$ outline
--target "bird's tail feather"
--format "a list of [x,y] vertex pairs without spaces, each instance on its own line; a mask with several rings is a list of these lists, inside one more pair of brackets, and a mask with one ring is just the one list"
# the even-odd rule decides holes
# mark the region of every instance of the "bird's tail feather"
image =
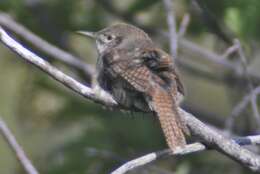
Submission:
[[156,113],[158,117],[164,134],[166,139],[166,141],[171,150],[173,151],[179,146],[183,146],[187,143],[186,142],[184,134],[186,127],[182,121],[178,112],[177,107],[175,101],[169,93],[165,90],[161,88],[157,88],[153,91],[152,98],[152,102],[153,108]]

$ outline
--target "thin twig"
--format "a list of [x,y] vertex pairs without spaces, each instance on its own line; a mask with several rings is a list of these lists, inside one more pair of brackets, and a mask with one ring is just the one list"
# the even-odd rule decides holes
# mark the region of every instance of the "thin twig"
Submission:
[[183,37],[185,34],[187,30],[190,20],[190,16],[187,12],[183,17],[183,18],[180,25],[178,33],[178,38]]
[[254,94],[254,92],[252,92],[254,89],[253,83],[248,73],[247,62],[247,58],[246,60],[245,54],[243,50],[239,40],[237,39],[235,39],[234,44],[238,45],[238,50],[239,58],[240,58],[244,73],[247,80],[247,83],[250,94],[251,95],[250,100],[252,108],[253,114],[254,117],[257,123],[258,127],[259,129],[260,127],[260,117],[257,104],[256,97]]
[[223,54],[223,56],[222,54],[223,59],[227,59],[230,55],[237,51],[238,51],[239,47],[238,45],[234,43],[234,44],[227,49],[226,50]]
[[195,143],[187,145],[183,148],[177,149],[172,155],[172,152],[168,149],[157,152],[150,153],[135,159],[127,162],[111,173],[112,174],[123,174],[138,167],[143,166],[156,160],[163,156],[178,155],[184,155],[189,153],[201,151],[205,149],[206,148],[205,145],[204,145],[200,143]]
[[170,52],[174,60],[177,58],[178,44],[178,35],[176,29],[177,28],[176,25],[175,12],[174,14],[173,4],[171,0],[163,0],[163,2],[167,17],[167,21],[169,32]]
[[250,96],[254,96],[254,100],[256,101],[257,97],[260,93],[260,86],[256,87],[255,89],[245,96],[243,98],[233,109],[229,117],[226,119],[225,126],[228,131],[231,131],[233,127],[234,122],[235,120],[244,109],[245,111],[245,109],[250,102],[252,97]]
[[[248,168],[254,171],[260,171],[260,157],[246,149],[241,147],[231,139],[225,137],[209,127],[196,118],[191,114],[179,108],[179,112],[181,116],[184,120],[187,125],[190,129],[192,134],[199,137],[204,142],[209,145],[213,148],[238,162]],[[83,85],[74,79],[63,73],[48,63],[38,56],[28,50],[9,36],[7,34],[1,27],[0,29],[0,40],[9,48],[14,52],[20,55],[22,59],[26,60],[34,65],[39,68],[53,78],[60,82],[74,91],[89,99],[107,106],[115,107],[119,107],[113,98],[109,94],[102,90],[94,90],[90,88]]]
[[[111,151],[104,149],[106,150],[102,149],[99,149],[91,147],[89,147],[85,149],[85,153],[89,156],[96,157],[108,158],[112,160],[115,160],[120,162],[124,162],[128,161],[126,159]],[[155,166],[150,166],[147,168],[143,170],[142,168],[141,171],[148,170],[149,170],[160,173],[161,174],[171,174],[173,173],[167,170],[154,165]]]
[[236,63],[235,65],[233,62],[223,59],[221,55],[219,55],[196,44],[184,38],[183,38],[179,40],[180,48],[181,48],[186,51],[191,52],[191,54],[196,55],[196,57],[213,62],[216,64],[221,65],[224,69],[233,71],[235,74],[239,75],[239,70]]
[[[209,148],[203,144],[198,142],[196,143],[190,144],[185,146],[185,147],[177,149],[172,155],[172,152],[168,149],[164,150],[147,154],[143,156],[137,158],[133,160],[127,162],[122,165],[111,173],[112,174],[123,174],[128,172],[129,171],[145,165],[149,164],[154,161],[162,157],[170,156],[174,155],[172,156],[184,155],[205,150],[211,150],[213,149]],[[235,138],[234,141],[241,145],[255,145],[260,144],[260,135],[256,135],[258,136],[250,136],[238,138]]]
[[29,159],[26,155],[24,151],[20,145],[17,142],[14,136],[0,116],[0,132],[5,139],[12,150],[15,153],[18,160],[24,169],[28,174],[37,174],[39,173],[35,167],[33,165]]

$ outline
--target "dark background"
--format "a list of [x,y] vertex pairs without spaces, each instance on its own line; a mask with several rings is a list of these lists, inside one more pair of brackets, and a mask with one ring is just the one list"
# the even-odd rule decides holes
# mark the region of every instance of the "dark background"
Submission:
[[[18,59],[16,55],[0,44],[0,114],[13,131],[19,142],[41,173],[55,174],[108,173],[126,161],[150,152],[165,149],[166,145],[159,125],[156,119],[149,114],[125,113],[103,109],[100,105],[90,102],[75,94],[32,66]],[[156,43],[169,52],[168,40],[156,31],[168,31],[164,7],[162,1],[156,0],[15,0],[0,0],[0,10],[8,14],[18,22],[36,34],[59,47],[80,57],[86,62],[94,64],[97,56],[94,43],[92,40],[76,35],[73,31],[82,30],[98,30],[117,22],[125,22],[141,26],[147,31]],[[248,70],[260,74],[259,48],[260,0],[222,0],[214,1],[200,0],[196,1],[174,0],[174,7],[178,27],[185,14],[190,14],[190,23],[184,37],[206,50],[221,55],[231,46],[234,38],[238,38],[242,43],[248,63]],[[187,94],[183,106],[194,114],[200,119],[221,129],[243,136],[258,133],[259,127],[252,113],[250,105],[233,121],[234,126],[228,130],[225,125],[234,107],[249,92],[247,81],[238,80],[221,66],[205,60],[187,50],[180,48],[178,59],[184,60],[191,68],[183,66],[178,66]],[[171,157],[162,159],[143,168],[135,170],[131,173],[193,174],[220,173],[241,174],[250,172],[226,157],[214,151],[206,151],[179,157]],[[6,174],[17,173],[25,173],[2,138],[0,138],[0,173]],[[60,69],[74,77],[79,77],[84,83],[84,75],[69,67],[40,51],[17,35],[13,35],[27,47],[44,57]],[[228,59],[233,62],[240,62],[237,55],[233,53]],[[254,80],[253,87],[257,86],[260,82]],[[193,67],[198,73],[191,71]]]

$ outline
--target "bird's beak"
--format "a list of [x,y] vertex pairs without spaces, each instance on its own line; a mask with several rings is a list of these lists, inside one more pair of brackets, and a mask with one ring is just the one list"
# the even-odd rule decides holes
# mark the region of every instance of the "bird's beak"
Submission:
[[81,35],[90,37],[94,39],[96,38],[96,32],[82,31],[76,31],[76,33]]

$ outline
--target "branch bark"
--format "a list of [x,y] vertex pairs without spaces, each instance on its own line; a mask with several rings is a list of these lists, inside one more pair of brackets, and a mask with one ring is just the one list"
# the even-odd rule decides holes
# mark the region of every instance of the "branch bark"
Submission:
[[[53,78],[61,83],[84,97],[101,104],[112,107],[119,107],[110,95],[101,89],[92,89],[88,87],[83,85],[79,82],[67,75],[63,73],[38,56],[28,50],[9,36],[1,27],[0,29],[0,40],[9,48],[14,52],[18,54],[23,59],[29,62],[39,68]],[[214,130],[199,120],[191,114],[179,108],[181,116],[185,119],[186,123],[190,129],[192,134],[197,136],[203,140],[207,145],[217,150],[221,153],[226,155],[248,168],[254,171],[260,171],[260,157],[252,152],[240,146],[232,140],[225,137]]]
[[116,103],[110,95],[99,88],[95,88],[94,90],[82,84],[76,80],[65,74],[61,71],[54,67],[46,61],[40,57],[30,51],[17,42],[13,39],[0,27],[0,33],[1,41],[9,48],[17,54],[21,56],[19,57],[34,65],[41,70],[46,73],[51,77],[77,93],[95,102],[99,103],[112,107],[116,105]]
[[[197,142],[197,143],[190,144],[185,146],[185,147],[178,149],[172,154],[171,150],[169,149],[164,150],[147,154],[147,155],[142,156],[132,160],[125,163],[121,166],[112,172],[110,173],[113,174],[123,174],[128,172],[129,171],[148,164],[162,157],[169,156],[173,155],[176,156],[184,155],[205,150],[212,150],[208,148],[208,147],[201,143]],[[247,145],[260,144],[260,136],[258,135],[256,136],[251,136],[233,139],[234,141],[240,145]]]

